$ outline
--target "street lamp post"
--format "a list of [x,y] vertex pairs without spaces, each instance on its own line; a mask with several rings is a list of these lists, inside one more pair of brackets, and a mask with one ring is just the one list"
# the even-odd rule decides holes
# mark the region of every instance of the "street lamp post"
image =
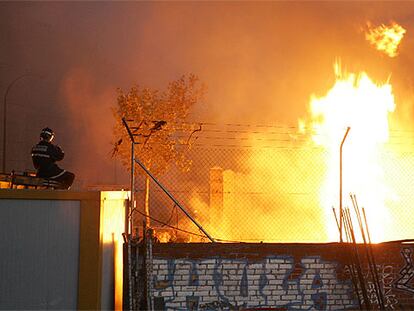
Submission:
[[339,185],[340,183],[339,196],[339,210],[340,216],[339,214],[340,222],[339,228],[340,234],[340,241],[342,244],[343,240],[343,233],[342,235],[343,229],[343,215],[342,196],[342,185],[343,181],[342,172],[342,161],[343,163],[342,156],[342,151],[344,143],[350,130],[350,127],[347,127],[346,132],[341,143],[340,148],[340,167],[339,171],[340,177]]
[[10,90],[15,83],[21,79],[27,76],[34,75],[29,73],[26,73],[14,79],[8,86],[5,92],[3,100],[3,147],[2,168],[2,172],[6,174],[6,146],[7,128],[6,124],[7,120],[7,96]]

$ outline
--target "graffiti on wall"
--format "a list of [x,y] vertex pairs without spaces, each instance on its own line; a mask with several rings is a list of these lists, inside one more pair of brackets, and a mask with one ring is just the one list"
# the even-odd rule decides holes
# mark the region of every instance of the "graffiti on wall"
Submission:
[[405,263],[404,267],[400,270],[399,274],[400,276],[396,281],[394,284],[395,288],[412,293],[414,293],[414,288],[412,284],[410,284],[410,282],[414,277],[414,266],[412,258],[412,248],[404,248],[401,250],[401,254],[405,262]]
[[154,287],[153,297],[163,300],[166,309],[175,310],[226,310],[271,308],[273,310],[297,310],[301,309],[314,310],[333,310],[351,308],[357,305],[352,292],[350,280],[338,280],[337,276],[338,264],[334,262],[327,262],[316,256],[303,258],[297,263],[292,257],[280,256],[266,257],[260,261],[251,262],[247,259],[229,259],[215,258],[198,260],[182,259],[154,259],[153,264],[154,275],[153,277]]
[[384,303],[386,308],[391,309],[395,309],[399,302],[395,293],[393,293],[394,274],[394,267],[390,265],[381,265],[383,266],[379,266],[380,276],[380,282],[382,283],[383,289],[382,287],[384,298]]
[[[397,295],[393,291],[394,275],[394,267],[390,265],[377,265],[376,267],[377,269],[381,290],[384,300],[384,304],[387,309],[395,309],[399,302],[398,303]],[[368,265],[363,268],[364,274],[364,278],[366,281],[366,285],[369,300],[372,305],[379,305],[378,298],[376,292],[375,285],[372,279],[369,266]],[[361,301],[363,301],[362,293],[360,296]]]

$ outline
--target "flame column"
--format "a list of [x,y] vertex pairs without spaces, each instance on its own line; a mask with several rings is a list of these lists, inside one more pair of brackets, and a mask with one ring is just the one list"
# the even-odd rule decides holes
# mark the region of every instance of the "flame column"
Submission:
[[222,221],[224,202],[223,189],[224,191],[223,178],[223,169],[219,167],[214,167],[210,169],[210,199],[210,220],[216,225],[220,225]]

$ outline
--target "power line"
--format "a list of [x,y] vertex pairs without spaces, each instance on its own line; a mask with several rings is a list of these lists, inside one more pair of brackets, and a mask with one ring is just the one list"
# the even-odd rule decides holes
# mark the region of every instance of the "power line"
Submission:
[[189,231],[175,227],[157,219],[151,216],[141,212],[138,210],[136,209],[132,212],[136,212],[142,215],[143,216],[148,218],[156,222],[160,223],[165,226],[176,230],[179,231],[189,234],[205,238],[207,238],[207,236],[199,234]]
[[[152,220],[172,229],[185,233],[196,236],[204,238],[208,238],[204,235],[203,235],[182,229],[168,224],[153,217],[139,211],[140,210],[135,210],[135,212],[137,212],[143,216],[146,217],[150,218]],[[218,238],[214,238],[214,240],[219,242],[238,243],[247,243],[243,241],[231,240],[230,240]],[[248,239],[246,241],[260,241],[262,242],[266,240],[264,239]]]

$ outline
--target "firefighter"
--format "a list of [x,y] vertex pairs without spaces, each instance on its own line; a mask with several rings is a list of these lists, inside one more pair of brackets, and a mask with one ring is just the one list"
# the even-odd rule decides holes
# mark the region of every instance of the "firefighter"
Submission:
[[59,167],[55,162],[60,161],[64,158],[64,153],[60,147],[51,143],[55,135],[52,129],[47,127],[41,130],[40,137],[40,141],[36,145],[32,147],[31,153],[33,164],[37,172],[36,176],[41,178],[45,178],[53,180],[59,182],[61,186],[57,187],[60,189],[69,189],[74,181],[75,176],[74,174]]

